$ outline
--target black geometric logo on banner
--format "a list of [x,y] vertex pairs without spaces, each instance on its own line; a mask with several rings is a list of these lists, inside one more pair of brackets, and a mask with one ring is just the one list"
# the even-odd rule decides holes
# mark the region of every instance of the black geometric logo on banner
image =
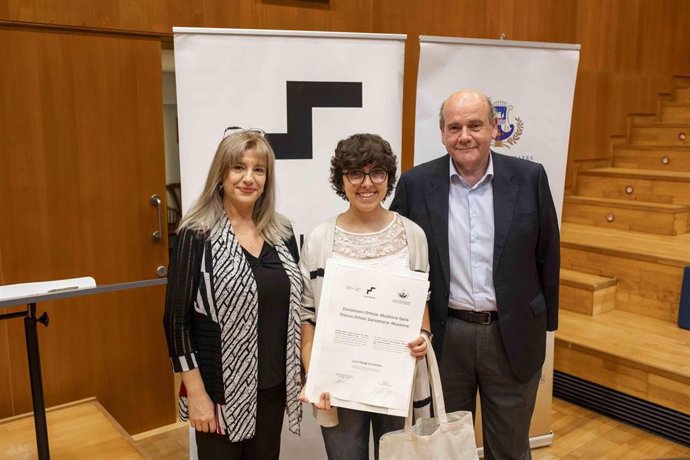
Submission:
[[302,81],[286,81],[287,121],[287,133],[268,133],[268,137],[278,159],[282,160],[295,159],[313,159],[312,131],[312,107],[362,107],[362,82],[324,82]]

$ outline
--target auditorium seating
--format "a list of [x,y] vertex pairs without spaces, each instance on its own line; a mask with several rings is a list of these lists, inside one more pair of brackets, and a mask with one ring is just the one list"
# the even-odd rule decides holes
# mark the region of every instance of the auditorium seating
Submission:
[[559,329],[556,335],[555,368],[560,371],[686,414],[690,414],[690,332],[677,326],[683,271],[690,261],[690,77],[674,77],[673,93],[660,95],[657,114],[636,114],[629,117],[628,132],[624,140],[612,146],[610,164],[578,171],[572,193],[564,199],[561,247],[561,311]]

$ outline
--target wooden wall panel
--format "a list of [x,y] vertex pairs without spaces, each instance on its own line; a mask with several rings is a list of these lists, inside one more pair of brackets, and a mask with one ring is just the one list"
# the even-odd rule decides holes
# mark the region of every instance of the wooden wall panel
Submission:
[[53,24],[104,29],[171,34],[173,26],[284,29],[354,31],[370,31],[371,0],[337,0],[325,1],[291,0],[203,0],[191,2],[187,0],[111,0],[107,1],[79,0],[8,0],[0,3],[0,19],[33,23]]
[[[148,201],[153,192],[165,197],[162,127],[162,106],[160,41],[153,39],[43,30],[0,28],[0,49],[4,50],[0,66],[0,201],[0,249],[3,261],[3,284],[92,275],[100,285],[154,278],[157,265],[167,265],[167,240],[155,244],[150,236],[157,227],[156,211]],[[167,390],[173,385],[161,325],[164,289],[160,287],[118,294],[40,304],[38,313],[47,310],[52,318],[49,328],[38,325],[47,404],[53,405],[95,395],[131,433],[173,422],[174,416]],[[8,320],[6,346],[0,342],[0,352],[9,357],[12,401],[11,413],[0,413],[0,417],[28,411],[31,407],[22,319]]]

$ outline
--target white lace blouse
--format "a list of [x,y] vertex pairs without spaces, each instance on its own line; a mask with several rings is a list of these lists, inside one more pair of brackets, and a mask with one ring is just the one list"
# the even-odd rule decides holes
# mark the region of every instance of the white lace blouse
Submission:
[[396,213],[390,223],[383,229],[377,232],[369,233],[353,233],[343,229],[336,224],[332,249],[334,257],[356,262],[365,265],[381,265],[398,268],[409,269],[410,259],[406,233],[401,217]]

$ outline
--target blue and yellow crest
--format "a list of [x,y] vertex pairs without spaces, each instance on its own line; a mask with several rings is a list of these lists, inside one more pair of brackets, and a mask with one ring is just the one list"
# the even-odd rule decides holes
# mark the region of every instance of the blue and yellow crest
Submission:
[[498,132],[496,137],[493,142],[493,147],[504,147],[509,148],[518,142],[524,131],[524,124],[520,118],[521,117],[514,117],[514,123],[511,123],[510,118],[510,113],[513,109],[513,106],[508,104],[506,101],[495,101],[494,104],[495,109],[498,120]]

